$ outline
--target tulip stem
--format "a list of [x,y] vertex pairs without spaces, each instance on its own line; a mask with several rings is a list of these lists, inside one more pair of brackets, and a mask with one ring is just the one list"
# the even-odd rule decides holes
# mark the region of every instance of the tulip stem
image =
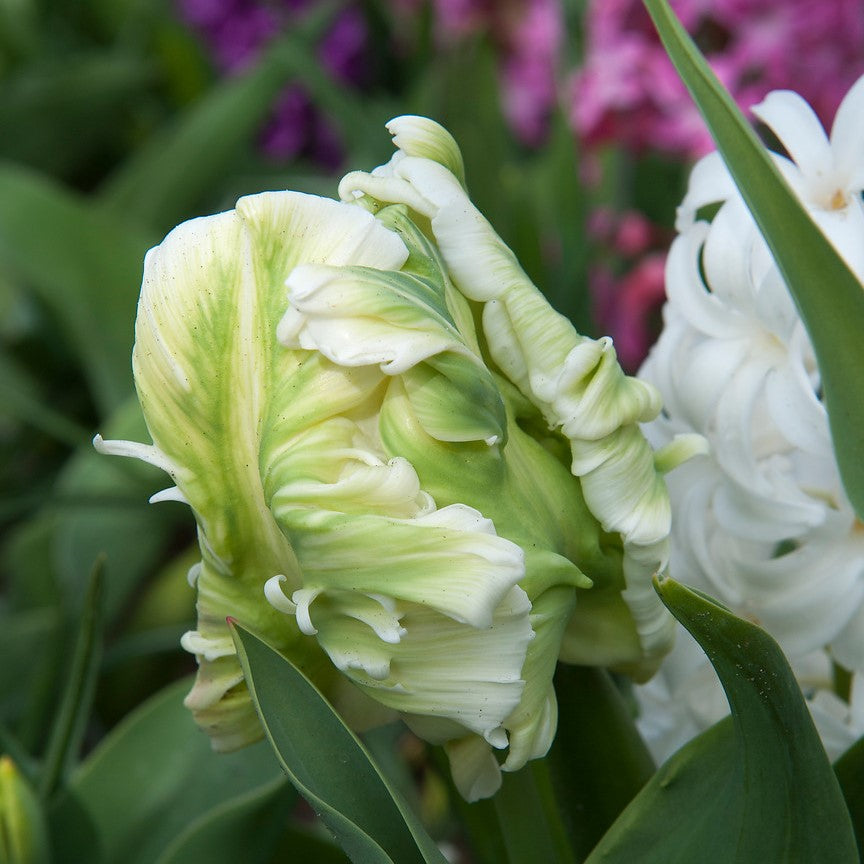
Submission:
[[505,774],[502,787],[493,800],[502,838],[506,847],[508,864],[535,864],[540,861],[556,864],[576,864],[552,786],[546,760],[534,760],[519,771],[512,774]]

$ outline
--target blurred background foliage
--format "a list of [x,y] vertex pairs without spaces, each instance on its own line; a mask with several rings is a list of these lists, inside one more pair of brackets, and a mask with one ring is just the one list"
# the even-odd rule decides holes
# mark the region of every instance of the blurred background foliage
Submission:
[[[178,637],[194,623],[193,596],[184,575],[196,558],[192,518],[179,503],[146,504],[165,481],[146,465],[100,457],[91,448],[92,435],[146,440],[129,365],[144,252],[182,219],[230,208],[239,195],[283,187],[333,196],[340,173],[386,162],[392,149],[383,124],[398,113],[426,114],[447,125],[463,149],[471,195],[555,306],[590,336],[611,331],[625,367],[636,369],[659,326],[663,255],[691,161],[709,146],[638,2],[567,0],[365,0],[354,2],[302,0],[1,0],[0,5],[0,690],[0,746],[49,812],[56,860],[73,860],[94,829],[107,842],[91,860],[157,861],[232,860],[238,835],[251,842],[242,860],[280,860],[278,849],[309,849],[295,860],[344,861],[296,801],[266,748],[252,757],[215,759],[180,703],[194,660],[181,651]],[[861,24],[842,16],[857,4],[834,3],[834,54],[801,84],[777,58],[799,55],[818,34],[798,14],[800,3],[718,4],[716,15],[682,2],[682,17],[724,70],[724,83],[749,104],[776,85],[797,86],[827,117],[862,68]],[[400,777],[438,837],[449,835],[446,783],[411,738],[386,729],[369,743]],[[773,54],[744,37],[772,19],[781,30]],[[123,790],[113,784],[109,765],[133,778]],[[294,813],[290,836],[284,833],[285,813]]]

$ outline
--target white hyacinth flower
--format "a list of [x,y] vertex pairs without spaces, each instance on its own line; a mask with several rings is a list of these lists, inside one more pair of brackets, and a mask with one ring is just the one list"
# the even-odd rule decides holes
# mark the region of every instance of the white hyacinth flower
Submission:
[[[707,439],[711,453],[693,460],[668,478],[673,510],[670,573],[712,594],[739,614],[757,621],[776,638],[792,662],[825,736],[848,743],[864,731],[861,708],[840,710],[844,703],[830,691],[832,676],[824,670],[812,675],[814,656],[854,674],[864,671],[864,532],[843,490],[832,446],[814,353],[794,303],[770,253],[718,153],[712,153],[695,166],[677,220],[678,235],[668,257],[663,331],[639,375],[656,386],[664,397],[664,415],[645,428],[649,439],[658,447],[682,433],[699,433]],[[829,140],[809,106],[793,92],[774,92],[752,110],[783,144],[790,157],[774,155],[784,175],[812,217],[860,279],[864,276],[864,77],[843,99]],[[659,677],[641,690],[642,728],[661,756],[726,712],[725,700],[707,662],[682,632]],[[845,737],[836,731],[842,715],[849,731]]]
[[551,679],[560,654],[572,662],[610,664],[645,678],[670,646],[672,622],[651,589],[651,575],[665,565],[670,508],[662,473],[689,449],[686,441],[655,455],[638,429],[660,409],[654,387],[622,375],[610,342],[583,339],[549,306],[465,195],[460,151],[447,131],[426,118],[400,118],[389,124],[399,150],[387,167],[345,178],[346,202],[282,191],[243,197],[232,211],[180,224],[146,259],[133,360],[136,385],[153,445],[96,440],[102,451],[144,459],[168,471],[176,485],[157,497],[187,501],[196,517],[203,562],[191,574],[198,591],[198,626],[182,642],[199,659],[199,675],[186,703],[219,750],[240,747],[261,735],[225,619],[229,615],[264,638],[304,670],[356,728],[399,714],[421,736],[446,747],[458,788],[470,800],[494,794],[502,775],[547,752],[555,732],[558,711]]

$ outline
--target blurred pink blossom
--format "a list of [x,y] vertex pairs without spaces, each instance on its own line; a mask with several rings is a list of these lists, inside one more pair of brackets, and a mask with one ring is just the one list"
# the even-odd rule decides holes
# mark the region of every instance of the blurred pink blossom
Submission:
[[597,270],[591,277],[595,319],[603,333],[612,337],[620,364],[625,371],[634,373],[639,367],[658,336],[660,328],[660,311],[665,298],[664,272],[666,254],[661,252],[653,252],[640,259],[633,269],[622,277],[617,279],[607,271]]
[[594,243],[624,265],[623,276],[606,263],[595,266],[589,278],[593,316],[599,332],[612,337],[621,366],[630,373],[637,370],[660,332],[660,311],[665,298],[665,282],[664,275],[666,252],[661,250],[666,244],[666,232],[651,223],[636,211],[616,213],[604,207],[593,212],[589,218],[588,231]]
[[[436,38],[441,45],[456,51],[460,41],[475,35],[487,35],[497,49],[502,106],[510,126],[523,144],[530,147],[540,146],[545,139],[549,118],[558,101],[558,68],[564,35],[564,24],[561,0],[431,0]],[[390,0],[391,7],[403,16],[417,15],[425,4],[423,0]]]
[[[673,0],[673,7],[706,56],[721,80],[744,110],[762,99],[772,88],[794,89],[810,102],[823,121],[831,119],[844,93],[864,70],[864,11],[860,0],[834,0],[830,4],[802,0]],[[691,159],[703,154],[714,146],[699,116],[659,42],[641,0],[590,0],[587,14],[585,63],[572,82],[572,123],[583,141],[589,145],[614,142],[635,152],[652,149]]]
[[557,66],[563,34],[562,12],[558,0],[528,0],[507,34],[507,49],[500,69],[505,113],[510,123],[522,142],[530,146],[539,146],[544,141],[549,119],[557,100]]

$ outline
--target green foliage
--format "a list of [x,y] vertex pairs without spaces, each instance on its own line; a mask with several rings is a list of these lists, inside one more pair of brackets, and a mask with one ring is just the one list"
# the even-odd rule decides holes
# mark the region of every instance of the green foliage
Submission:
[[375,765],[364,746],[305,675],[290,662],[250,633],[233,624],[233,633],[244,675],[269,741],[291,781],[333,833],[355,864],[410,864],[415,863],[442,864],[445,860],[408,804]]
[[713,862],[798,861],[851,864],[859,858],[845,803],[794,677],[778,645],[763,630],[737,617],[711,600],[667,578],[657,584],[662,600],[705,650],[724,686],[733,715],[686,745],[661,768],[608,831],[587,860],[587,864],[623,862]]
[[556,795],[575,853],[580,860],[586,856],[626,806],[650,778],[655,769],[654,763],[634,724],[631,708],[607,671],[600,669],[559,664],[555,682],[559,706],[559,723],[549,760]]
[[[54,859],[59,864],[84,861],[131,862],[184,861],[195,851],[208,849],[221,855],[208,861],[234,861],[239,837],[244,840],[244,860],[265,861],[280,828],[285,824],[293,802],[269,749],[264,745],[215,758],[207,738],[198,730],[181,700],[189,685],[184,681],[155,696],[121,723],[71,777],[51,811],[51,828],[54,839]],[[231,843],[227,843],[225,822],[242,832]]]
[[[385,2],[361,3],[375,41],[374,82],[359,92],[332,80],[317,60],[316,41],[343,4],[321,3],[242,75],[219,80],[167,1],[99,0],[73,4],[19,0],[0,5],[0,579],[0,781],[16,788],[12,817],[36,826],[31,861],[140,864],[346,862],[320,823],[327,825],[357,862],[441,862],[443,858],[412,806],[420,802],[420,785],[386,741],[368,752],[300,673],[247,632],[236,634],[269,741],[233,754],[215,754],[181,702],[189,681],[163,685],[192,669],[176,642],[188,622],[192,594],[183,582],[194,521],[181,504],[147,505],[147,498],[168,482],[156,469],[94,453],[91,436],[148,440],[134,395],[129,359],[144,254],[177,220],[231,206],[238,195],[277,187],[335,195],[336,177],[306,157],[280,162],[261,157],[255,141],[283,84],[300,81],[343,140],[346,167],[368,168],[390,157],[382,122],[398,113],[427,113],[446,124],[463,146],[471,194],[549,297],[584,332],[593,332],[586,273],[598,254],[585,230],[586,215],[595,205],[634,206],[668,224],[683,185],[683,165],[613,153],[603,156],[604,176],[595,188],[579,179],[580,157],[563,110],[554,115],[549,140],[535,152],[518,145],[502,116],[494,42],[481,36],[448,50],[435,43],[432,3],[409,32],[398,32]],[[472,864],[540,862],[858,861],[852,830],[864,841],[864,743],[858,742],[830,771],[786,662],[762,631],[670,581],[661,596],[707,650],[726,686],[734,715],[686,746],[655,774],[619,685],[603,670],[561,668],[557,678],[559,730],[550,758],[507,778],[495,802],[440,801],[437,826],[471,847]],[[818,356],[834,439],[849,497],[864,515],[864,404],[855,370],[863,361],[864,297],[860,286],[787,190],[770,159],[686,39],[663,0],[646,0],[801,308]],[[574,51],[585,4],[567,3]],[[315,822],[282,770],[323,818]]]

